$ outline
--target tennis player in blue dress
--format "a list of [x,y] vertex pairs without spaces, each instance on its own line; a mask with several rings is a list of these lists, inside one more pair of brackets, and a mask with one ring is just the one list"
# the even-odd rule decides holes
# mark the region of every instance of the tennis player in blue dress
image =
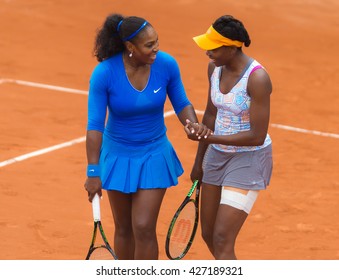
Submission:
[[[162,201],[167,188],[178,184],[178,177],[183,174],[183,168],[166,134],[166,128],[164,120],[164,104],[168,97],[183,127],[188,119],[194,123],[198,122],[194,109],[186,95],[176,60],[170,55],[159,50],[158,35],[150,23],[139,17],[124,17],[118,14],[112,14],[107,17],[96,37],[94,53],[99,62],[91,75],[88,102],[88,118],[86,144],[88,166],[85,186],[90,202],[96,193],[102,196],[101,189],[107,190],[115,225],[114,248],[119,259],[158,259],[158,245],[156,233],[157,220]],[[197,132],[202,137],[209,136],[210,130],[199,124]]]

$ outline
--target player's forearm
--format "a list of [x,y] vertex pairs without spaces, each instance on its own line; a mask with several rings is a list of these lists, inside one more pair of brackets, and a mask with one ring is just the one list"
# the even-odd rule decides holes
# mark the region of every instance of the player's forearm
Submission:
[[205,154],[209,144],[205,143],[207,142],[200,141],[202,142],[199,142],[197,151],[195,161],[194,163],[198,166],[202,166],[203,161],[204,157]]
[[206,144],[219,144],[223,145],[240,146],[258,146],[263,144],[265,140],[266,136],[266,134],[259,134],[250,130],[248,131],[240,132],[235,134],[229,135],[212,135],[206,139],[202,139],[202,141]]
[[192,105],[187,105],[178,115],[178,117],[180,121],[183,125],[186,125],[186,121],[187,119],[194,123],[198,122],[198,118],[197,117],[194,109]]
[[102,142],[102,133],[98,131],[93,130],[89,130],[88,132],[87,130],[86,141],[86,146],[87,158],[88,164],[98,164],[99,162],[100,153]]
[[[209,143],[204,141],[200,141],[198,147],[195,160],[195,164],[200,165],[202,165],[203,159],[204,157],[209,144]],[[215,115],[212,113],[207,109],[204,114],[202,121],[203,124],[213,131],[214,131],[215,125]],[[206,138],[212,137],[214,135],[210,135]]]

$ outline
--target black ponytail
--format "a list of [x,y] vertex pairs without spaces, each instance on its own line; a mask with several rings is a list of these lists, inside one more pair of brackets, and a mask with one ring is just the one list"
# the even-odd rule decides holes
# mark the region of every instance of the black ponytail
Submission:
[[125,48],[124,42],[127,39],[132,42],[138,38],[139,33],[142,33],[141,27],[151,26],[145,19],[135,16],[125,17],[120,14],[110,14],[106,19],[102,27],[98,30],[95,41],[94,52],[93,52],[99,62],[104,60],[119,52],[122,52]]
[[123,42],[119,35],[117,28],[119,23],[125,18],[121,14],[110,14],[106,19],[102,26],[98,31],[95,40],[94,50],[93,52],[99,62],[100,62],[106,59],[119,52],[123,51],[125,47]]

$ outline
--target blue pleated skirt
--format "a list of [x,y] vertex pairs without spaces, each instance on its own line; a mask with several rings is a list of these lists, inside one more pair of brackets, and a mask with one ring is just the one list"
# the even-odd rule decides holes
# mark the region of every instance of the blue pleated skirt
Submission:
[[178,184],[178,177],[183,174],[183,168],[172,145],[166,135],[150,143],[131,146],[123,143],[116,142],[104,135],[103,140],[100,157],[100,161],[102,188],[106,190],[113,190],[120,191],[124,193],[133,193],[140,189],[168,188]]

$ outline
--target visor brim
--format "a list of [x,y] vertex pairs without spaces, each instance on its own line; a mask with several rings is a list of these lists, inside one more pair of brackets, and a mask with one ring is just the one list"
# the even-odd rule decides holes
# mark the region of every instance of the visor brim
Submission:
[[206,34],[202,34],[204,35],[201,35],[193,37],[193,39],[195,42],[201,49],[206,50],[211,50],[216,49],[224,45],[222,43],[218,43],[211,40],[212,39],[207,38]]

